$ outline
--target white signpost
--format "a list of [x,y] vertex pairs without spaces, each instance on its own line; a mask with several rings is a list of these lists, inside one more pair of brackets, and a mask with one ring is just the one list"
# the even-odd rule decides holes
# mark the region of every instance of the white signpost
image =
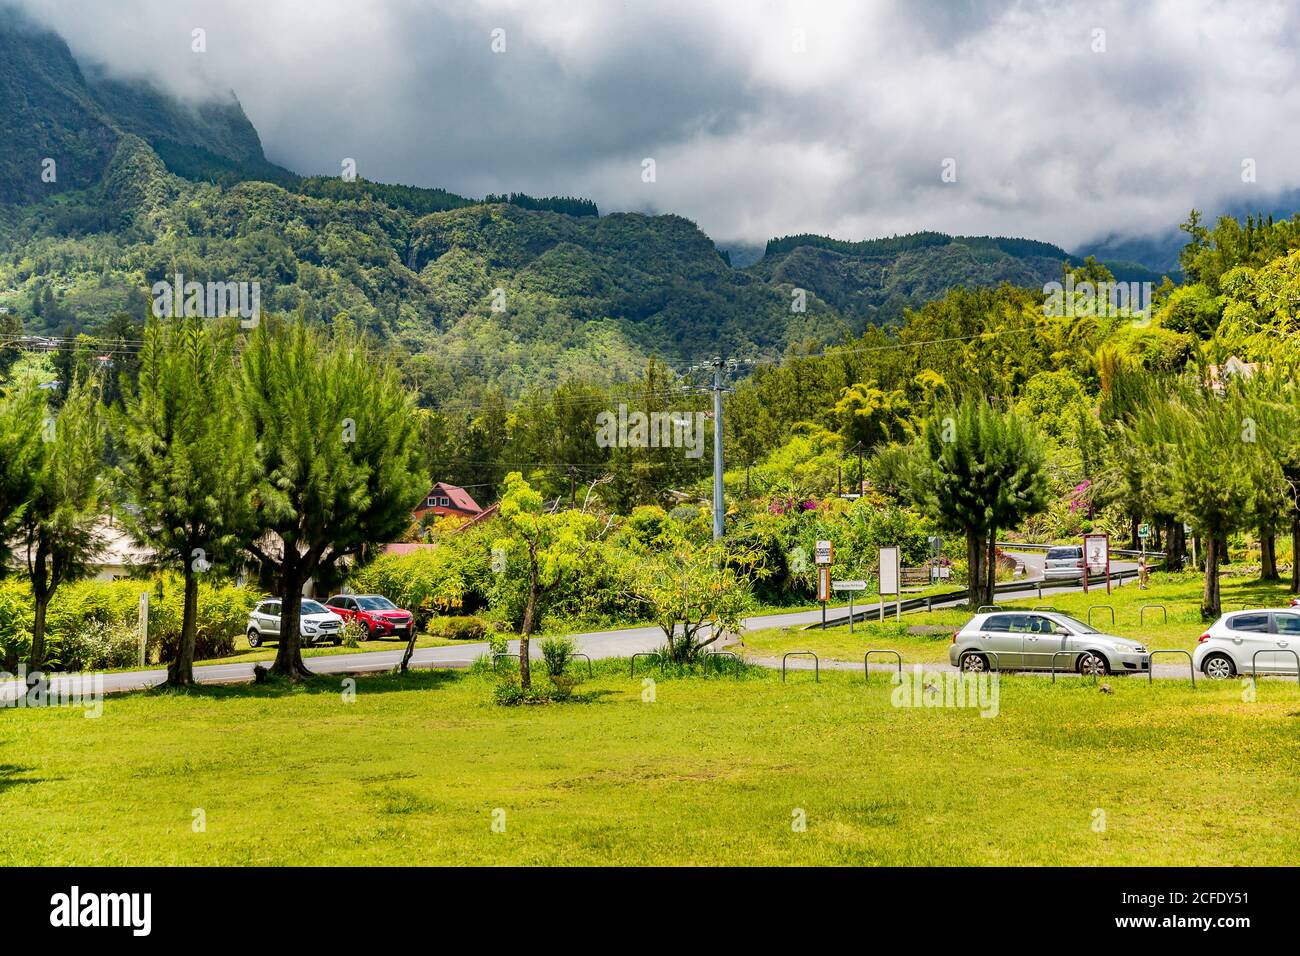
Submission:
[[833,545],[830,540],[820,539],[815,542],[815,562],[818,567],[818,599],[822,606],[822,628],[826,628],[826,603],[830,597],[831,586],[830,567],[833,563]]
[[880,602],[879,620],[883,621],[884,598],[887,593],[895,596],[896,620],[901,620],[900,550],[897,546],[881,547],[879,554],[879,574],[880,584],[879,588]]
[[1108,534],[1086,534],[1084,538],[1084,561],[1083,586],[1084,593],[1088,593],[1088,582],[1089,576],[1094,570],[1105,575],[1107,595],[1111,591]]
[[145,666],[146,660],[149,608],[149,591],[140,593],[139,608],[139,631],[140,635],[139,654],[139,663],[141,667]]
[[836,591],[847,591],[849,594],[849,629],[851,635],[854,631],[854,625],[853,592],[866,590],[868,585],[865,580],[847,580],[845,581],[834,581],[831,585],[832,589]]

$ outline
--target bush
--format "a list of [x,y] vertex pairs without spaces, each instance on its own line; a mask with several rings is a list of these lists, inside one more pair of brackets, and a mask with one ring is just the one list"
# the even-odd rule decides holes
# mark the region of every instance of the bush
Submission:
[[487,636],[490,629],[489,624],[483,618],[476,616],[450,616],[435,619],[430,625],[430,631],[437,636],[450,639],[470,641],[483,641]]
[[18,581],[0,581],[0,668],[9,673],[15,673],[19,663],[27,657],[30,651],[32,611],[29,591]]
[[60,664],[63,669],[69,671],[99,670],[129,667],[138,662],[139,646],[138,626],[119,621],[109,622],[88,619],[77,633],[63,636],[60,646]]
[[577,650],[576,642],[570,636],[556,636],[544,637],[541,642],[541,649],[547,673],[552,678],[563,674],[568,666]]

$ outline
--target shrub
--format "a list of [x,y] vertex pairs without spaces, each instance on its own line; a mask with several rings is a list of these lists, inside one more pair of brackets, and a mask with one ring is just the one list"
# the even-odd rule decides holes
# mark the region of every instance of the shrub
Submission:
[[138,662],[139,646],[138,626],[120,621],[107,622],[88,618],[76,633],[64,635],[60,643],[60,664],[63,669],[69,671],[98,670],[129,667]]
[[488,624],[483,618],[476,616],[452,616],[435,619],[432,623],[430,628],[436,635],[450,639],[470,641],[483,641],[487,636],[490,629]]
[[544,638],[541,642],[541,649],[547,673],[552,678],[563,674],[568,666],[577,650],[576,642],[568,636],[557,635]]
[[0,669],[12,673],[16,671],[19,663],[28,656],[30,651],[32,611],[30,592],[21,582],[13,581],[0,582]]

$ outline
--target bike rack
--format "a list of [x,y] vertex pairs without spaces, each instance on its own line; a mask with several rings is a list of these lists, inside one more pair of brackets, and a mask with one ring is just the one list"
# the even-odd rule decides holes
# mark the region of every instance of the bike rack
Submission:
[[1145,605],[1140,608],[1140,626],[1144,626],[1144,614],[1147,609],[1160,609],[1162,612],[1162,624],[1167,624],[1167,610],[1165,606],[1161,604]]
[[1115,615],[1113,606],[1109,605],[1094,605],[1089,607],[1088,612],[1088,619],[1087,623],[1092,627],[1092,611],[1100,609],[1105,609],[1109,611],[1110,615],[1110,621],[1113,627],[1115,623]]
[[976,612],[978,614],[987,611],[1001,611],[1002,607],[998,605],[980,605]]
[[521,661],[522,659],[519,654],[503,653],[493,654],[492,663],[492,669],[496,671],[499,659],[505,657],[512,657]]
[[[1051,681],[1054,685],[1057,671],[1056,662],[1057,656],[1068,655],[1080,655],[1085,652],[1071,650],[1053,651],[1051,662]],[[1096,681],[1096,675],[1093,675],[1095,684]]]
[[[637,652],[632,655],[630,659],[630,676],[635,676],[635,662],[638,657],[655,657],[659,652]],[[666,670],[666,662],[661,659],[661,673]]]
[[1044,611],[1058,613],[1062,613],[1056,607],[1047,605],[1036,605],[1031,609],[1034,611]]
[[789,656],[813,656],[815,664],[815,682],[819,682],[819,658],[813,651],[795,651],[784,654],[782,660],[782,678],[784,683],[786,679],[786,662]]
[[1152,658],[1156,654],[1179,654],[1187,657],[1189,665],[1189,671],[1191,678],[1193,688],[1195,688],[1195,674],[1193,658],[1191,653],[1185,650],[1179,649],[1153,649],[1147,652],[1149,685],[1152,685],[1154,681],[1154,666]]
[[868,649],[864,655],[864,677],[865,681],[869,686],[869,675],[868,660],[871,655],[877,653],[894,655],[897,660],[898,674],[901,681],[902,674],[902,658],[900,653],[892,649]]
[[[736,663],[735,670],[735,677],[739,679],[741,672],[742,661],[738,655],[732,652],[726,651],[718,651],[703,655],[702,660],[706,662],[721,657],[730,657],[734,659]],[[723,662],[719,662],[720,666]]]
[[582,653],[574,653],[570,655],[573,658],[584,658],[586,661],[588,666],[589,678],[593,676],[592,662],[590,657],[586,654]]
[[1296,658],[1297,664],[1297,679],[1300,683],[1300,653],[1292,649],[1281,649],[1259,650],[1252,655],[1252,683],[1256,683],[1257,673],[1256,659],[1260,653],[1289,653]]

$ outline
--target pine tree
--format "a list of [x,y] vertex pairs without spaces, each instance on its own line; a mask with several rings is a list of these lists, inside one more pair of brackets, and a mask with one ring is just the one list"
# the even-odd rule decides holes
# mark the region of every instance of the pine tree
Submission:
[[396,540],[411,522],[411,511],[428,487],[421,465],[413,396],[402,388],[396,370],[387,358],[371,355],[356,333],[339,325],[332,336],[301,321],[264,317],[242,351],[241,405],[250,422],[253,443],[255,525],[262,531],[244,542],[254,556],[277,571],[282,602],[279,644],[273,672],[295,680],[310,676],[300,654],[300,604],[304,587],[317,571],[327,571],[344,558],[357,555],[365,544]]
[[178,319],[150,323],[144,334],[138,388],[118,418],[122,479],[140,511],[126,519],[136,538],[156,550],[158,564],[182,568],[184,595],[181,641],[176,659],[168,662],[168,684],[178,686],[193,684],[199,577],[218,561],[228,559],[250,526],[253,448],[246,418],[238,413],[232,326],[214,324],[202,319]]

